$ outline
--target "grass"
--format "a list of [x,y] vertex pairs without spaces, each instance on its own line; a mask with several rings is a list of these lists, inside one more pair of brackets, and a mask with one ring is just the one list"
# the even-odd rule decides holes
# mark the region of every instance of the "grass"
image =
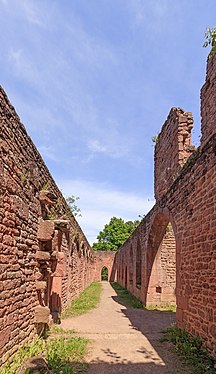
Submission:
[[56,325],[53,325],[49,331],[48,333],[49,335],[53,335],[57,334],[58,335],[60,334],[69,335],[78,333],[78,331],[74,330],[64,330],[63,328]]
[[[32,343],[26,344],[23,346],[13,358],[13,361],[5,366],[1,369],[1,374],[12,374],[16,373],[19,367],[21,366],[25,359],[30,358],[37,356],[43,357],[46,361],[53,374],[75,374],[81,370],[85,370],[85,364],[81,363],[87,351],[88,340],[84,338],[77,337],[73,337],[67,338],[60,337],[55,339],[51,338],[44,340],[40,338],[35,339]],[[28,373],[28,368],[25,372]]]
[[174,305],[169,305],[169,304],[161,306],[154,305],[144,306],[143,303],[134,296],[126,289],[121,286],[117,283],[113,282],[115,283],[111,283],[112,286],[116,292],[118,297],[121,302],[128,306],[130,306],[136,308],[141,308],[152,311],[166,311],[175,312],[176,310],[176,306]]
[[63,318],[67,318],[84,314],[90,310],[95,308],[98,304],[100,300],[101,290],[102,292],[102,287],[100,283],[93,283],[83,291],[77,299],[72,301],[70,306],[62,313],[61,317]]
[[118,284],[116,283],[111,283],[111,285],[116,292],[118,297],[120,301],[121,302],[128,306],[130,306],[134,308],[144,308],[144,307],[141,301],[140,301],[129,292],[129,291]]
[[176,312],[176,305],[171,305],[167,304],[165,305],[160,305],[162,306],[154,305],[150,305],[145,307],[145,309],[150,310],[165,311],[172,312]]
[[179,355],[183,358],[185,362],[193,366],[195,374],[215,374],[216,370],[216,366],[213,359],[203,347],[202,342],[199,336],[194,337],[185,331],[178,328],[174,326],[169,328],[163,333],[165,334],[161,341],[169,341],[175,345],[175,349]]

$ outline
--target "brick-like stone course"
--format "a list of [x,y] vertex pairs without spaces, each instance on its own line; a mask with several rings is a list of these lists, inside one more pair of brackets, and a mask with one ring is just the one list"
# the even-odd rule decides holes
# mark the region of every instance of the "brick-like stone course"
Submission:
[[202,119],[201,126],[201,132],[202,134],[201,143],[202,147],[216,131],[216,87],[216,58],[215,54],[209,57],[207,65],[206,80],[201,90],[201,115]]
[[167,192],[169,187],[177,176],[179,171],[193,151],[193,148],[191,144],[191,132],[193,125],[193,118],[191,113],[184,112],[184,110],[180,108],[172,108],[165,123],[164,124],[156,142],[155,147],[154,162],[155,194],[155,198],[157,199]]
[[[192,119],[191,114],[186,113],[179,109],[172,109],[160,133],[155,149],[155,190],[156,204],[144,219],[131,236],[123,245],[116,255],[117,278],[119,283],[127,288],[145,304],[159,304],[173,303],[176,293],[177,313],[177,325],[193,334],[201,337],[211,354],[216,357],[216,194],[216,88],[215,84],[216,70],[216,53],[208,61],[206,82],[201,91],[202,125],[202,135],[201,146],[196,150],[191,147],[190,138]],[[137,275],[138,241],[141,248],[141,284],[137,284]],[[172,227],[173,231],[166,232],[167,225]]]
[[208,60],[206,83],[201,90],[202,132],[201,147],[196,150],[191,146],[192,115],[178,108],[172,109],[161,131],[155,149],[155,190],[156,204],[122,246],[117,253],[103,252],[94,253],[76,221],[69,212],[65,201],[38,152],[2,89],[0,89],[0,273],[0,348],[1,364],[16,351],[19,345],[35,336],[37,328],[41,329],[41,325],[50,323],[50,312],[54,319],[59,318],[59,314],[92,280],[101,280],[101,271],[104,266],[108,267],[109,280],[118,282],[146,304],[158,304],[177,303],[177,325],[193,334],[200,335],[212,355],[216,356],[216,234],[216,147],[215,120],[216,96],[215,92],[216,54]]
[[[94,254],[82,231],[72,215],[68,219],[68,209],[65,201],[36,148],[32,142],[14,109],[2,88],[0,88],[0,240],[0,349],[1,365],[24,341],[32,338],[36,333],[37,321],[49,322],[48,311],[54,316],[67,306],[71,299],[78,295],[95,277],[96,268],[94,258]],[[82,243],[82,247],[76,247],[75,242]],[[66,214],[66,221],[61,218]]]

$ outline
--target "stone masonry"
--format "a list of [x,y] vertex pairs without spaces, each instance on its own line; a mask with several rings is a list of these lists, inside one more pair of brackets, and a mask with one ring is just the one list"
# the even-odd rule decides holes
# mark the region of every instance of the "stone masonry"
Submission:
[[177,108],[172,108],[158,138],[155,148],[155,193],[156,203],[133,233],[116,253],[105,252],[95,253],[91,248],[80,227],[69,210],[63,197],[2,88],[0,88],[0,276],[0,366],[25,342],[44,330],[53,320],[58,321],[62,310],[92,281],[101,279],[101,269],[106,265],[110,282],[116,280],[145,304],[177,304],[177,325],[202,338],[212,355],[216,356],[216,167],[216,53],[208,59],[206,82],[201,91],[202,136],[200,148],[196,149],[191,145],[192,114]]
[[178,107],[172,109],[158,137],[155,149],[155,193],[156,203],[131,236],[122,246],[116,256],[117,280],[145,304],[155,304],[160,305],[177,302],[177,325],[195,335],[199,335],[205,343],[212,355],[216,356],[216,191],[216,53],[208,59],[206,81],[201,91],[201,108],[202,120],[201,127],[202,135],[200,148],[196,149],[192,146],[190,137],[193,121],[191,113],[187,113]]
[[96,269],[95,255],[78,224],[70,212],[62,195],[51,176],[39,153],[32,142],[20,120],[2,88],[0,88],[0,227],[0,350],[1,364],[18,349],[19,345],[34,337],[36,333],[41,333],[45,327],[50,323],[51,319],[58,320],[61,312],[68,304],[74,298],[88,285],[95,279]]

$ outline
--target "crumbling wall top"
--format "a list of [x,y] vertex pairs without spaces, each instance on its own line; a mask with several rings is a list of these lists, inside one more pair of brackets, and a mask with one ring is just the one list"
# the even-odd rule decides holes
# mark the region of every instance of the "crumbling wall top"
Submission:
[[172,108],[168,116],[156,141],[154,160],[154,168],[155,198],[158,199],[164,195],[167,191],[175,179],[179,170],[184,164],[195,148],[191,144],[191,131],[193,127],[193,118],[191,112],[186,112],[180,108]]

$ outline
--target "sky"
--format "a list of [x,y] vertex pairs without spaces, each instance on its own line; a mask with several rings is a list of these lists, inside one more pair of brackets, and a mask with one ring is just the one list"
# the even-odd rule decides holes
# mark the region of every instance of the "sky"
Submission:
[[202,47],[206,28],[215,26],[216,0],[13,0],[0,0],[0,23],[1,27],[0,40],[0,83],[3,87],[58,185],[65,196],[75,195],[80,197],[78,204],[82,212],[79,222],[90,243],[94,242],[99,232],[113,215],[128,220],[133,220],[147,213],[154,203],[153,178],[153,161],[154,147],[151,137],[158,133],[166,119],[171,107],[180,107],[187,111],[192,111],[194,118],[193,143],[198,147],[200,135],[200,89],[205,79],[206,60],[208,51]]

